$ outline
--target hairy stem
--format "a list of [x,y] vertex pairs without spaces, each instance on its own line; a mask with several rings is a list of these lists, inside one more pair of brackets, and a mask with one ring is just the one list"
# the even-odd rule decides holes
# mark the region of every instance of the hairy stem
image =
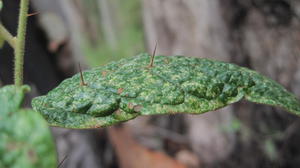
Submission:
[[0,35],[3,39],[7,41],[10,46],[15,49],[16,43],[16,38],[12,36],[6,28],[0,23]]
[[18,27],[16,43],[15,52],[15,71],[14,73],[15,85],[20,86],[23,84],[23,69],[24,59],[25,41],[26,31],[27,21],[27,17],[29,5],[29,0],[21,0],[20,9],[19,19],[18,23],[19,23]]

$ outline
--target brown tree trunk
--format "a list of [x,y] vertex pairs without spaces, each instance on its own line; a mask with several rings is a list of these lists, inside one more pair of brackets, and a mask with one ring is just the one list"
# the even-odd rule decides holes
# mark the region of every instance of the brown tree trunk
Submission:
[[[268,76],[282,84],[291,91],[300,97],[300,69],[299,42],[300,38],[299,15],[300,1],[278,0],[229,0],[225,1],[221,0],[144,0],[144,19],[148,48],[152,50],[154,43],[158,42],[158,53],[166,55],[182,54],[187,56],[204,57],[233,62],[256,70]],[[199,116],[185,116],[188,129],[188,133],[193,151],[199,154],[200,158],[209,165],[220,163],[224,166],[253,167],[263,167],[271,165],[295,166],[299,160],[289,149],[294,148],[299,157],[299,149],[291,144],[298,142],[300,137],[296,133],[300,130],[298,118],[279,109],[243,102],[225,109]],[[224,131],[224,126],[237,122],[242,124],[234,131]],[[225,157],[231,161],[224,161]]]

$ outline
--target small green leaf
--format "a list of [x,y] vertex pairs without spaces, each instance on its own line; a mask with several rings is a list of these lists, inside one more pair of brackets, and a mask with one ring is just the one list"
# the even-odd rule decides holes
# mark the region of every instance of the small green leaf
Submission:
[[56,157],[55,148],[51,134],[46,122],[40,115],[40,114],[35,111],[27,109],[20,109],[20,106],[23,100],[25,92],[29,90],[28,86],[17,87],[13,86],[6,86],[0,89],[0,159],[0,168],[12,167],[35,168],[56,168]]
[[38,97],[33,100],[32,105],[36,111],[40,112],[52,126],[72,128],[95,128],[108,126],[129,120],[141,115],[171,114],[176,113],[184,113],[199,114],[215,110],[236,102],[244,98],[249,101],[281,107],[294,114],[300,115],[300,104],[297,98],[271,79],[265,77],[254,71],[228,63],[206,59],[192,58],[180,56],[155,56],[154,67],[148,67],[151,55],[145,54],[140,54],[139,56],[111,63],[105,66],[93,69],[83,72],[84,79],[87,86],[80,85],[80,75],[78,74],[62,82],[58,87],[51,91],[45,96]]

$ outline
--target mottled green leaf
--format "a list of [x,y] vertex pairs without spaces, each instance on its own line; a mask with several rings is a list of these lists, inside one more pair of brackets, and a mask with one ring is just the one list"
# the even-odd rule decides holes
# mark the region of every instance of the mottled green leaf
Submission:
[[56,168],[57,164],[56,159],[55,147],[49,129],[45,120],[35,111],[27,109],[20,109],[20,106],[23,100],[25,92],[29,90],[29,86],[24,86],[20,88],[13,86],[6,86],[0,89],[0,159],[0,168]]
[[176,113],[186,113],[199,114],[210,111],[216,110],[238,101],[244,98],[253,102],[271,105],[280,107],[300,116],[300,104],[297,98],[271,79],[265,77],[254,71],[231,64],[213,60],[194,58],[179,56],[155,56],[154,67],[149,68],[150,56],[146,53],[139,56],[111,63],[105,66],[93,69],[83,72],[84,78],[87,85],[80,85],[80,76],[78,74],[62,82],[58,87],[51,91],[45,96],[35,98],[32,103],[34,109],[42,113],[42,114],[51,125],[55,126],[71,128],[84,128],[103,127],[129,120],[141,115],[171,114]]
[[30,90],[29,86],[16,87],[13,85],[8,85],[10,86],[5,86],[1,88],[0,89],[0,116],[3,117],[7,117],[9,114],[10,113],[17,111],[18,111],[23,101],[25,93],[29,91]]

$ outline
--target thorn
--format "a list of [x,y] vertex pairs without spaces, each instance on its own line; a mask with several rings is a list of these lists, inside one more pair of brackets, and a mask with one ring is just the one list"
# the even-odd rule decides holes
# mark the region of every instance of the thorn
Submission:
[[80,73],[80,78],[81,80],[80,85],[82,86],[86,86],[87,85],[84,81],[84,79],[81,67],[80,63],[78,63],[78,65]]
[[28,14],[27,13],[27,17],[33,16],[39,14],[41,12],[36,12]]
[[149,68],[153,67],[154,62],[154,58],[156,54],[157,47],[157,43],[156,41],[155,47],[153,53],[151,57],[151,61],[149,65]]
[[68,155],[67,154],[59,164],[57,167],[58,168],[60,168],[63,164],[66,159],[67,159]]

